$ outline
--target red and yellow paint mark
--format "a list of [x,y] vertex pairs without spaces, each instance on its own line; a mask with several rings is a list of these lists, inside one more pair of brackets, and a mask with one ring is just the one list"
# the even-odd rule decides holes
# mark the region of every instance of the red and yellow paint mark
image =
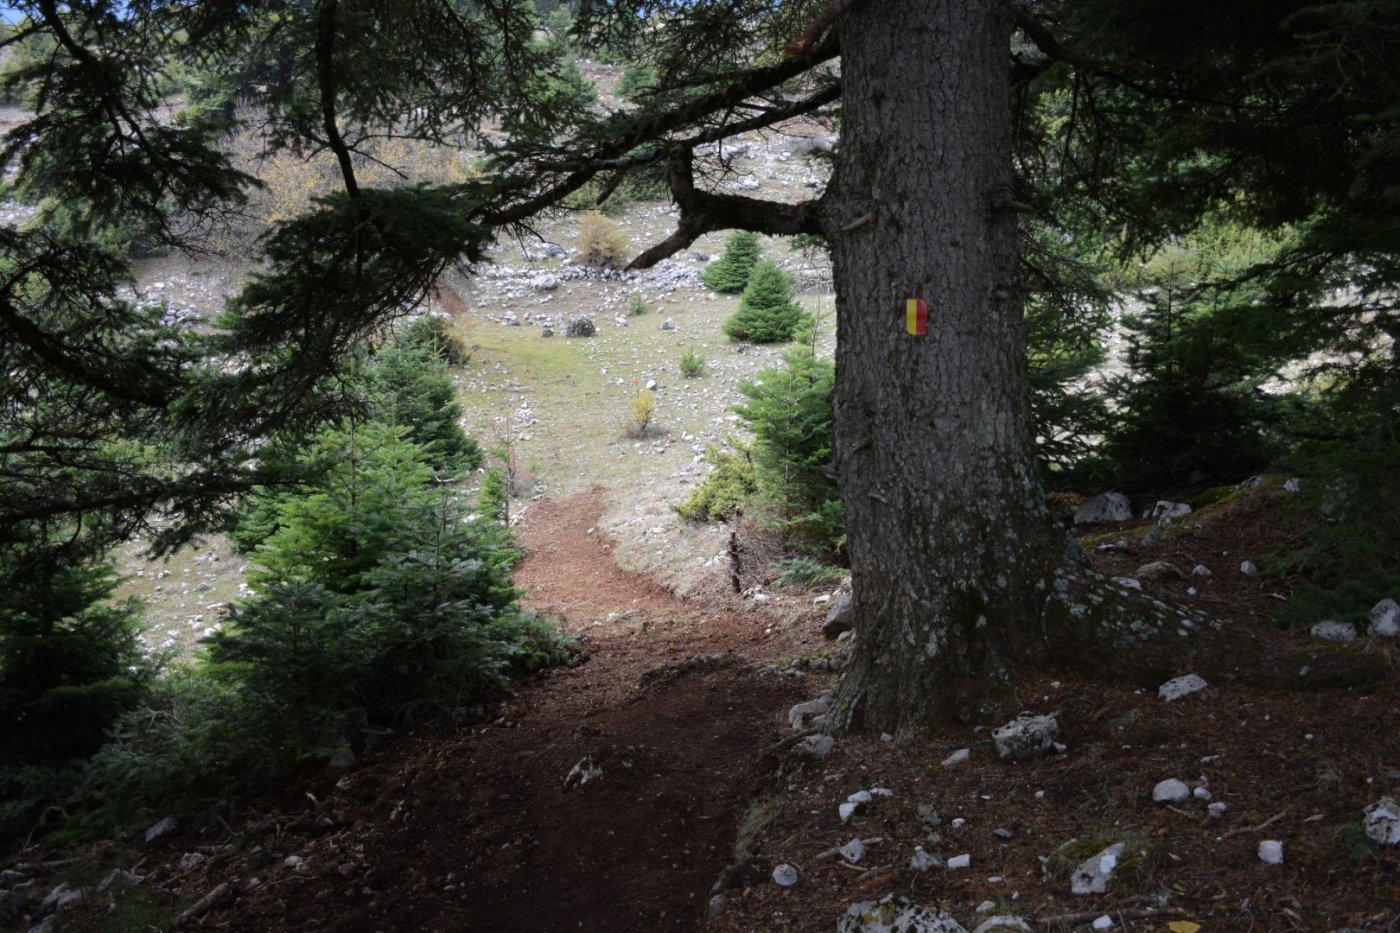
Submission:
[[921,298],[909,298],[906,302],[906,329],[908,334],[914,336],[922,336],[927,334],[928,328],[928,311],[926,299]]

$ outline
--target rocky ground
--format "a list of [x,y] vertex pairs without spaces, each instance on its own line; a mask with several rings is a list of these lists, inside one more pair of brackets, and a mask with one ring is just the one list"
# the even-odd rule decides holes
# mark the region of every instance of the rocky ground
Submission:
[[[834,591],[768,589],[761,601],[701,586],[689,601],[615,563],[618,544],[599,527],[606,496],[595,489],[537,502],[519,526],[530,555],[518,570],[533,605],[567,619],[583,650],[575,664],[543,675],[481,721],[386,738],[351,768],[315,774],[231,827],[185,813],[46,867],[38,851],[5,864],[10,891],[26,891],[20,930],[51,910],[48,930],[121,928],[112,917],[145,916],[151,927],[244,930],[831,930],[857,904],[926,905],[925,930],[956,930],[928,919],[941,910],[967,930],[1393,930],[1400,921],[1400,844],[1400,823],[1388,823],[1383,799],[1400,797],[1399,681],[1362,691],[1281,692],[1213,682],[1173,700],[1155,690],[1054,671],[1022,671],[1019,705],[1059,727],[1042,752],[1023,760],[1002,759],[994,732],[957,726],[914,742],[867,734],[820,742],[792,710],[829,692],[849,649],[820,633]],[[1160,525],[1139,519],[1080,527],[1080,538],[1097,571],[1134,580],[1151,595],[1230,608],[1232,624],[1272,633],[1268,605],[1288,580],[1263,581],[1239,568],[1299,517],[1279,484],[1264,484],[1211,511]],[[1396,662],[1394,641],[1358,633],[1359,650]],[[1209,574],[1142,572],[1155,564],[1206,566]]]

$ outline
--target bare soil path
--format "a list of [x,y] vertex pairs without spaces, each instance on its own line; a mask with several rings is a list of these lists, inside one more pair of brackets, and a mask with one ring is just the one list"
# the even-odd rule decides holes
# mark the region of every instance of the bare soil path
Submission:
[[[791,681],[763,669],[782,639],[763,634],[767,623],[752,613],[708,615],[673,599],[651,580],[620,570],[596,525],[603,501],[596,491],[569,500],[538,503],[522,522],[521,540],[530,551],[516,574],[533,606],[565,616],[585,650],[580,662],[545,676],[504,705],[494,720],[450,737],[424,736],[400,741],[343,780],[322,807],[333,825],[322,836],[279,839],[280,849],[305,859],[300,871],[278,865],[213,924],[248,930],[606,931],[694,929],[701,922],[711,886],[729,862],[738,819],[764,783],[764,751],[781,737],[782,712],[804,697]],[[583,783],[565,780],[575,766],[601,771]]]

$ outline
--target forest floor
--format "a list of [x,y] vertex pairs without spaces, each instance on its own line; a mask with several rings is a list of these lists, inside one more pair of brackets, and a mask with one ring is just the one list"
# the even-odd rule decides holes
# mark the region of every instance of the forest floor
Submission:
[[[1277,692],[1221,683],[1172,704],[1157,699],[1156,691],[1067,673],[1021,672],[1020,706],[1060,717],[1066,751],[1028,763],[997,760],[987,730],[955,726],[915,742],[870,735],[843,737],[824,761],[804,760],[779,743],[792,735],[787,709],[832,687],[833,674],[811,670],[810,659],[842,650],[820,636],[820,592],[771,589],[766,603],[735,597],[723,573],[682,601],[649,578],[617,567],[614,541],[599,528],[607,491],[597,488],[536,504],[519,525],[528,554],[517,572],[531,605],[565,619],[581,650],[573,664],[540,675],[480,722],[431,728],[382,742],[341,780],[311,776],[280,801],[265,801],[233,837],[218,828],[90,851],[84,861],[133,868],[173,915],[206,901],[188,928],[261,931],[831,930],[849,905],[894,893],[949,912],[970,930],[989,915],[1018,915],[1040,930],[1084,929],[1105,914],[1122,930],[1168,930],[1167,922],[1188,921],[1206,930],[1395,930],[1400,922],[1400,849],[1367,842],[1360,825],[1363,808],[1383,795],[1400,796],[1400,682],[1365,691]],[[1242,575],[1233,568],[1287,531],[1292,513],[1276,487],[1251,492],[1143,546],[1141,521],[1084,535],[1096,568],[1111,575],[1152,559],[1214,568],[1212,577],[1144,585],[1149,594],[1216,607],[1239,624],[1264,628],[1282,581]],[[1123,863],[1106,895],[1074,896],[1067,877],[1075,864],[1114,842],[1127,843]],[[1152,787],[1171,776],[1203,789],[1227,810],[1211,818],[1205,799],[1154,805]],[[966,869],[910,870],[915,845],[942,857],[971,856]],[[845,824],[836,811],[849,794],[876,787],[891,791]],[[61,929],[104,929],[96,901],[90,915],[70,914]],[[1264,839],[1283,842],[1284,864],[1266,865],[1256,852]],[[861,838],[869,853],[853,866],[832,850]],[[774,885],[770,872],[783,862],[798,869],[796,886]],[[179,869],[191,851],[213,856],[198,867]],[[1106,530],[1127,549],[1096,550]],[[940,764],[961,747],[971,755],[957,767]]]
[[[951,913],[970,931],[994,914],[1020,915],[1037,930],[1082,930],[1106,914],[1120,930],[1164,931],[1175,920],[1209,931],[1400,931],[1400,846],[1376,847],[1361,831],[1362,810],[1382,796],[1400,797],[1400,676],[1368,691],[1276,692],[1221,682],[1173,704],[1158,700],[1156,686],[1107,683],[1083,672],[1019,671],[1020,706],[1059,715],[1065,752],[1027,763],[999,761],[987,730],[954,725],[918,741],[848,735],[820,762],[796,755],[787,710],[834,688],[843,647],[819,634],[830,591],[774,587],[761,535],[744,538],[743,585],[764,584],[761,601],[734,594],[724,525],[690,526],[668,510],[705,474],[701,454],[736,427],[739,384],[778,362],[781,350],[730,345],[720,327],[738,299],[714,296],[691,280],[707,261],[694,251],[677,257],[667,273],[632,282],[561,277],[565,264],[524,254],[533,244],[501,244],[495,269],[457,283],[453,316],[474,355],[457,377],[471,432],[489,446],[510,447],[522,470],[518,533],[529,554],[516,571],[530,604],[559,618],[580,643],[575,663],[539,674],[486,716],[382,737],[345,776],[309,772],[280,798],[259,801],[231,825],[183,813],[183,829],[147,844],[140,833],[71,853],[49,849],[11,859],[48,885],[94,883],[119,867],[144,878],[127,892],[90,899],[56,918],[49,930],[168,930],[188,911],[183,928],[257,931],[831,931],[850,904],[896,894]],[[1143,544],[1144,522],[1090,529],[1082,537],[1095,570],[1120,577],[1153,560],[1212,567],[1211,577],[1142,583],[1148,595],[1179,601],[1283,639],[1271,621],[1293,580],[1238,572],[1242,560],[1261,562],[1312,526],[1275,483],[1182,521],[1156,543]],[[189,651],[239,596],[245,560],[215,538],[158,564],[123,555],[128,592],[147,599],[152,650]],[[247,268],[169,259],[142,266],[139,293],[207,317],[235,290]],[[761,179],[764,194],[799,197],[820,185],[820,169],[801,157],[794,137],[757,144],[734,158],[734,186]],[[1103,895],[1070,894],[1073,864],[1118,841],[1127,847],[1114,885]],[[658,427],[646,441],[623,437],[617,424],[637,386],[658,382]],[[768,243],[817,311],[830,308],[827,286],[784,244]],[[636,248],[674,222],[667,206],[641,204],[622,221]],[[1227,808],[1212,819],[1205,798],[1154,806],[1152,788],[1167,777],[1184,780]],[[588,312],[600,329],[590,341],[541,340],[542,324]],[[968,868],[910,870],[915,845],[944,859],[968,855]],[[844,824],[837,809],[852,792],[889,789]],[[675,363],[687,348],[709,357],[704,377],[682,380]],[[1284,864],[1266,865],[1256,854],[1261,840],[1282,841]],[[854,865],[833,851],[857,837],[870,851]],[[550,240],[571,248],[572,221],[543,229]],[[796,868],[797,884],[779,888],[770,874],[781,863]],[[633,292],[650,302],[650,315],[625,317]],[[968,760],[947,768],[941,762],[965,747]],[[695,244],[714,256],[723,237]]]

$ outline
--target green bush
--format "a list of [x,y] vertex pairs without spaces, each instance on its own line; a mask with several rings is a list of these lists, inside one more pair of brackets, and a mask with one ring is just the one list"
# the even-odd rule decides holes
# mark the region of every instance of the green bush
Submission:
[[455,385],[448,373],[437,334],[430,330],[405,329],[373,358],[368,370],[373,412],[380,421],[408,428],[408,438],[428,452],[431,466],[442,474],[460,474],[476,468],[484,457],[479,445],[464,432],[460,425],[462,410]]
[[703,481],[691,493],[685,502],[671,507],[682,518],[695,522],[722,521],[730,518],[747,503],[757,490],[757,482],[749,447],[730,437],[727,449],[711,445],[707,447],[704,459],[712,468]]
[[305,760],[319,761],[362,736],[364,728],[413,722],[437,713],[456,711],[509,688],[511,678],[565,658],[569,646],[549,622],[519,607],[509,571],[518,556],[503,520],[492,514],[468,515],[469,503],[435,479],[428,452],[408,439],[404,428],[373,422],[324,429],[301,457],[324,466],[312,483],[274,499],[274,528],[254,550],[253,596],[235,607],[224,629],[209,639],[205,662],[167,676],[131,713],[107,719],[114,736],[77,772],[7,770],[0,774],[0,829],[18,827],[59,797],[82,801],[87,809],[71,808],[75,826],[105,831],[156,807],[166,810],[216,796],[235,797],[276,788]]
[[510,675],[558,656],[560,647],[538,620],[521,614],[508,573],[517,555],[503,526],[490,515],[467,521],[469,504],[435,481],[423,450],[405,439],[401,429],[375,423],[324,430],[309,455],[332,464],[315,489],[282,503],[277,530],[254,551],[253,599],[235,608],[227,627],[209,640],[212,672],[267,702],[284,725],[286,748],[300,754],[325,753],[325,737],[346,734],[363,718],[373,722],[417,717],[426,710],[454,707],[504,685]]
[[1400,474],[1394,467],[1400,460],[1400,440],[1395,431],[1393,412],[1400,408],[1400,371],[1393,347],[1373,356],[1349,381],[1333,383],[1291,426],[1305,438],[1287,464],[1303,478],[1302,489],[1295,500],[1303,511],[1296,517],[1305,524],[1306,532],[1290,537],[1286,549],[1269,561],[1281,573],[1302,577],[1280,609],[1281,621],[1289,625],[1308,626],[1324,618],[1356,623],[1364,629],[1371,607],[1382,598],[1400,595]]
[[505,468],[497,466],[487,470],[478,491],[477,504],[477,512],[489,520],[504,524],[508,521],[509,512],[510,485],[508,472]]
[[678,364],[681,375],[686,378],[697,378],[705,372],[706,358],[690,347],[680,358]]
[[625,69],[616,89],[617,95],[624,99],[635,102],[658,84],[658,76],[656,70],[651,66],[635,64],[629,64]]
[[1275,247],[1252,232],[1224,224],[1207,224],[1193,235],[1162,250],[1144,270],[1143,311],[1127,317],[1129,374],[1111,384],[1116,419],[1104,445],[1122,488],[1158,490],[1238,480],[1264,467],[1279,450],[1272,442],[1272,428],[1280,414],[1278,401],[1259,388],[1286,355],[1274,334],[1261,325],[1263,286],[1246,273],[1273,254]]
[[155,670],[142,653],[139,638],[140,607],[136,601],[111,602],[117,581],[113,568],[85,549],[76,533],[73,541],[51,547],[34,542],[7,546],[0,554],[0,705],[0,760],[10,764],[57,762],[86,757],[100,746],[111,723],[143,699]]
[[[443,320],[425,316],[399,331],[382,351],[361,364],[351,382],[368,396],[368,415],[379,423],[404,428],[406,438],[419,446],[439,478],[458,476],[478,467],[485,456],[480,447],[460,426],[462,411],[444,356],[443,329],[430,322]],[[239,504],[230,519],[228,533],[240,551],[251,552],[278,528],[283,503],[305,495],[316,483],[320,472],[335,465],[334,458],[319,458],[291,449],[291,441],[284,439],[267,450],[263,469],[272,473],[277,483],[259,487]]]
[[811,587],[836,582],[844,578],[847,572],[842,568],[804,557],[782,559],[775,566],[780,571],[775,581],[778,585],[794,585]]
[[792,340],[797,331],[810,316],[794,300],[790,281],[786,275],[774,262],[764,260],[756,265],[741,298],[738,310],[724,324],[724,332],[733,339],[755,343],[786,342]]
[[406,344],[429,347],[441,360],[450,366],[457,367],[463,366],[470,361],[471,352],[451,319],[438,314],[431,314],[418,317],[406,324],[396,335],[396,340]]
[[748,284],[750,276],[760,259],[761,247],[758,235],[748,231],[736,230],[727,238],[725,250],[722,256],[702,271],[700,278],[704,284],[717,292],[731,294],[743,292]]
[[748,400],[734,409],[755,433],[752,455],[760,500],[769,507],[792,542],[820,553],[837,554],[845,546],[839,489],[829,472],[834,449],[831,394],[834,383],[834,366],[830,361],[816,358],[805,341],[785,353],[783,367],[763,371],[754,382],[741,383],[740,390]]
[[713,469],[685,502],[673,508],[680,516],[697,521],[726,519],[750,504],[776,524],[792,546],[835,558],[844,549],[845,535],[839,492],[830,471],[834,445],[831,394],[834,382],[834,365],[813,355],[815,341],[810,320],[796,345],[785,353],[782,367],[763,371],[755,381],[741,383],[740,390],[748,401],[734,408],[755,436],[748,447],[730,439],[731,451],[710,447],[705,454]]
[[627,309],[630,316],[641,316],[649,313],[651,309],[640,293],[633,293],[629,298]]

